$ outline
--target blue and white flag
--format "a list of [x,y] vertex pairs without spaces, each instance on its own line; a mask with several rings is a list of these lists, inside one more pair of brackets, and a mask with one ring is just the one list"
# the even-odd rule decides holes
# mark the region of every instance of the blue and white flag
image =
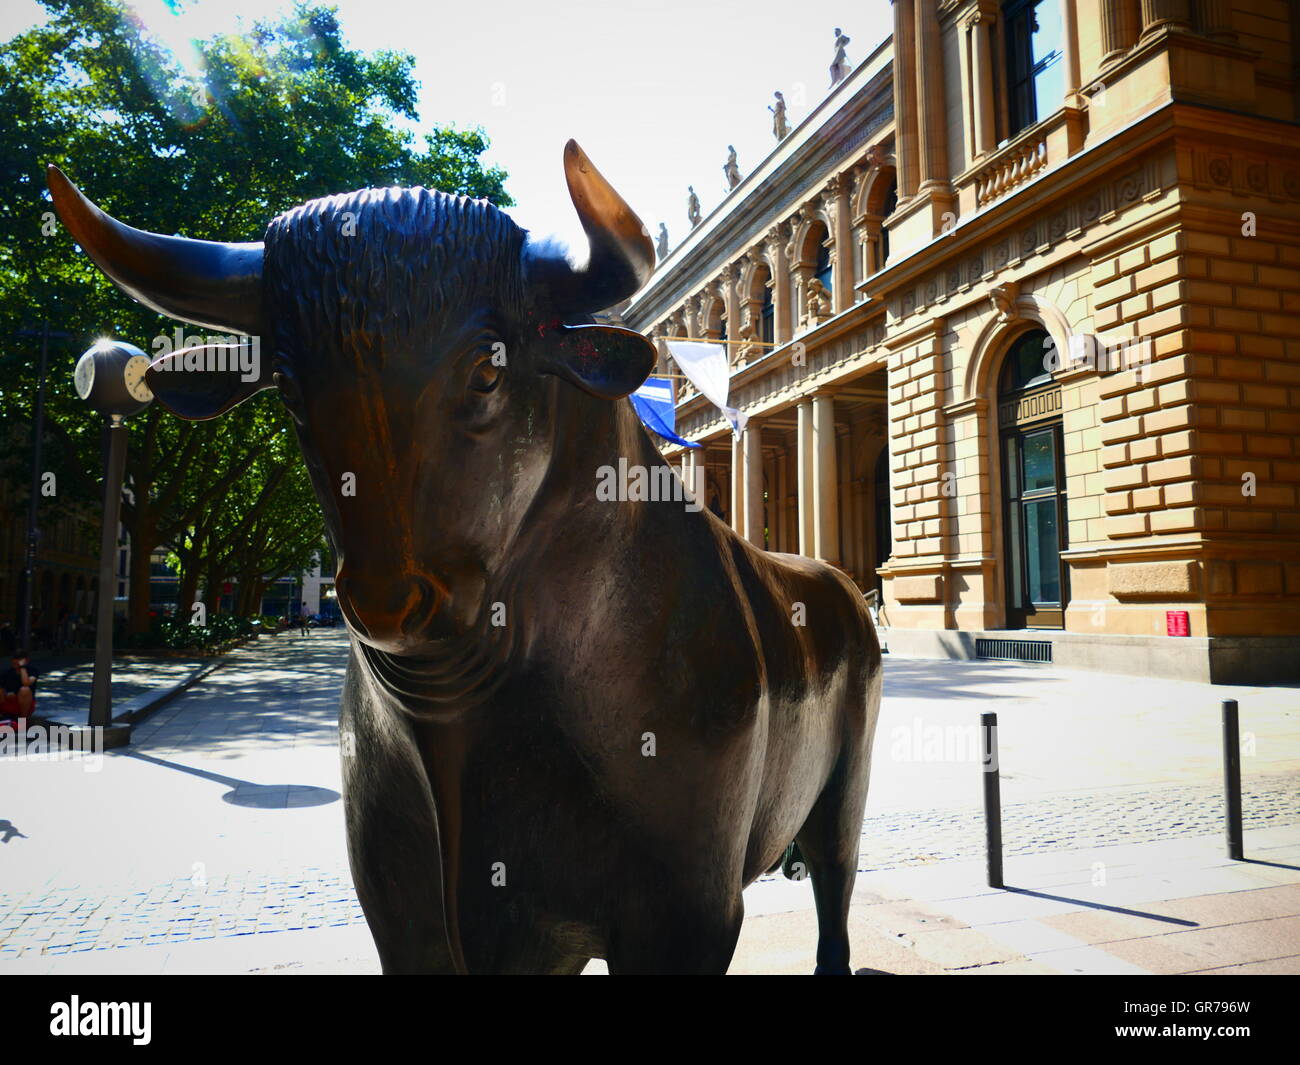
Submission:
[[694,449],[702,446],[684,439],[675,433],[675,412],[673,382],[670,378],[651,376],[630,397],[635,408],[644,425],[659,436],[675,444]]
[[676,363],[685,375],[700,392],[722,411],[737,435],[743,431],[748,415],[729,404],[729,391],[730,369],[726,346],[718,343],[687,341],[667,341],[667,345]]

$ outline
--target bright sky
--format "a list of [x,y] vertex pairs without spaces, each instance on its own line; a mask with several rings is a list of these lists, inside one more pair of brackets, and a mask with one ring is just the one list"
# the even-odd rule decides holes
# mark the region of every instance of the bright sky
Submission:
[[[705,215],[721,200],[726,187],[722,168],[729,144],[735,145],[744,175],[774,147],[769,110],[774,90],[784,91],[792,128],[827,94],[834,28],[849,35],[848,60],[856,67],[891,30],[890,0],[692,0],[495,0],[469,5],[438,0],[336,0],[348,43],[364,50],[393,49],[414,53],[424,124],[482,125],[493,142],[487,159],[507,169],[515,219],[531,229],[575,241],[580,233],[563,180],[561,154],[564,141],[574,136],[655,235],[664,220],[674,246],[686,235],[687,184],[693,184]],[[159,0],[139,0],[132,6],[184,61],[186,39],[235,28],[237,19],[261,16],[289,5],[278,0],[192,0],[178,17]],[[35,0],[6,0],[0,10],[0,39],[6,39],[44,16]]]

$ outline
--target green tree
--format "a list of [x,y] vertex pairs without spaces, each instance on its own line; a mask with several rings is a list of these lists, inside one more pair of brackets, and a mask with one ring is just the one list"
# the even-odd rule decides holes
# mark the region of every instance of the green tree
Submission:
[[[258,22],[244,35],[222,35],[197,44],[202,76],[195,78],[116,0],[43,0],[50,21],[0,45],[0,266],[0,401],[12,431],[0,435],[0,472],[15,489],[5,494],[12,515],[23,508],[40,327],[45,321],[68,336],[51,342],[44,465],[57,472],[61,503],[97,498],[101,466],[99,421],[71,392],[71,371],[77,355],[99,336],[112,335],[155,353],[177,325],[125,297],[78,252],[54,218],[44,182],[44,164],[56,162],[105,210],[144,229],[221,240],[259,239],[272,216],[308,198],[359,187],[421,184],[509,205],[502,171],[480,161],[489,143],[483,131],[419,126],[412,56],[394,52],[363,53],[348,47],[334,8],[303,3],[281,20]],[[275,396],[263,394],[216,423],[187,424],[154,407],[130,421],[129,500],[122,514],[132,545],[131,629],[140,632],[148,623],[149,560],[155,548],[185,539],[181,553],[216,539],[203,531],[227,521],[222,509],[260,493],[252,457],[283,435],[290,422]],[[318,541],[321,521],[314,505],[302,518]],[[306,475],[295,452],[294,484]]]

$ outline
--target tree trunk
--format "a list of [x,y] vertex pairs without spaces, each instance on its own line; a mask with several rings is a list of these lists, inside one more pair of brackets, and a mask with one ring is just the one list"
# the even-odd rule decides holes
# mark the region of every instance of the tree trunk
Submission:
[[128,632],[140,633],[148,630],[150,622],[150,602],[151,582],[150,561],[155,545],[149,541],[153,538],[136,535],[133,529],[131,539],[128,614]]
[[198,567],[192,561],[183,567],[178,593],[177,612],[178,617],[191,613],[198,596],[198,584],[199,578]]
[[207,609],[209,617],[221,613],[222,582],[221,577],[213,567],[208,569],[205,586]]

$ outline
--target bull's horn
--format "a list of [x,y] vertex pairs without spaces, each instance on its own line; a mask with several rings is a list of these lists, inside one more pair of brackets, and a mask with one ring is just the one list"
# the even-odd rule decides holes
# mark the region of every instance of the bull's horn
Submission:
[[584,265],[573,266],[551,245],[530,246],[529,276],[546,287],[554,310],[562,314],[600,311],[635,293],[650,278],[655,260],[652,242],[642,222],[613,187],[604,178],[575,141],[570,139],[564,149],[564,165],[569,192],[589,242],[589,255]]
[[84,196],[58,168],[52,164],[47,167],[47,179],[58,214],[76,242],[111,280],[133,298],[165,315],[215,329],[258,335],[262,332],[262,283],[263,243],[223,243],[156,234],[128,227],[105,213]]

